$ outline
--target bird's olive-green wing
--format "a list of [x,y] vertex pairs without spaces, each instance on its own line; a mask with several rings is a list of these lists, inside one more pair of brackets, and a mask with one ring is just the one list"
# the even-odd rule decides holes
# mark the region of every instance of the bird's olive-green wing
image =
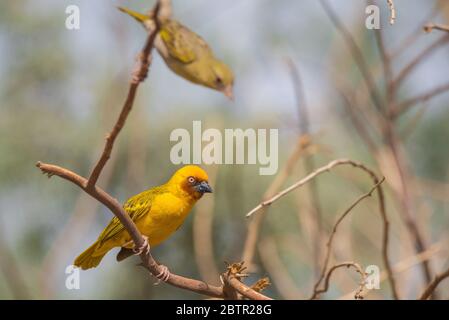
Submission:
[[[135,222],[150,212],[153,200],[156,196],[166,192],[166,190],[162,187],[156,187],[149,190],[143,192],[130,198],[123,206],[124,210],[128,213],[132,220]],[[112,238],[119,233],[124,230],[124,227],[117,217],[114,217],[108,225],[103,231],[99,237],[98,240],[101,244],[108,240]]]
[[185,64],[189,64],[199,58],[199,53],[206,54],[211,54],[211,51],[206,42],[201,37],[178,22],[171,20],[163,24],[160,31],[160,36],[164,43],[170,56],[175,59]]

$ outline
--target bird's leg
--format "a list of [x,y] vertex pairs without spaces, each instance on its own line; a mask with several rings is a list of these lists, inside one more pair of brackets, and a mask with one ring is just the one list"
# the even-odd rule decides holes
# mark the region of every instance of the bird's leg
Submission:
[[159,264],[161,271],[156,275],[154,276],[159,280],[154,284],[157,285],[162,281],[165,282],[167,282],[170,276],[170,272],[168,268],[168,267],[164,266],[166,265]]
[[150,246],[149,244],[148,237],[143,235],[142,236],[144,239],[144,243],[139,247],[133,246],[135,247],[131,250],[133,251],[135,255],[139,255],[143,253],[144,251],[147,255],[150,250]]

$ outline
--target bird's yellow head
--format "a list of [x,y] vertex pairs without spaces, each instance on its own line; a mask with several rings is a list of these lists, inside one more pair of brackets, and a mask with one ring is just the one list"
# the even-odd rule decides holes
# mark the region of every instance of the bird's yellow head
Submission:
[[224,63],[218,60],[213,60],[211,68],[213,72],[212,77],[209,82],[212,88],[221,92],[226,95],[229,99],[233,100],[233,93],[234,75],[231,69]]
[[212,189],[208,182],[208,176],[206,172],[201,168],[197,166],[193,165],[187,165],[176,171],[167,184],[176,187],[176,192],[182,195],[188,195],[196,200],[200,199],[204,193],[212,193]]

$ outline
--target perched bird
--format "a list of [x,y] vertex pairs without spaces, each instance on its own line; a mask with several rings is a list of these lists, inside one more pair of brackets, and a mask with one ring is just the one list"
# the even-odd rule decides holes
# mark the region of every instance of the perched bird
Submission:
[[[169,68],[180,76],[194,83],[202,85],[224,93],[229,99],[233,100],[233,90],[234,76],[232,70],[224,63],[216,58],[207,43],[198,35],[177,21],[167,18],[159,18],[160,30],[155,42],[155,46]],[[155,29],[156,25],[152,14],[143,14],[121,7],[117,8],[126,13],[134,18],[144,26],[150,32]]]
[[[165,240],[180,227],[196,202],[206,193],[211,193],[212,190],[208,183],[208,177],[206,172],[198,166],[189,165],[181,168],[165,184],[150,189],[134,196],[127,200],[123,207],[130,216],[150,246],[157,245]],[[109,250],[121,246],[121,250],[117,256],[117,260],[120,261],[133,254],[139,254],[144,249],[136,250],[130,236],[118,219],[114,217],[100,235],[96,242],[75,259],[74,265],[84,270],[96,267]],[[166,273],[160,277],[167,279]],[[165,266],[164,271],[168,272]]]

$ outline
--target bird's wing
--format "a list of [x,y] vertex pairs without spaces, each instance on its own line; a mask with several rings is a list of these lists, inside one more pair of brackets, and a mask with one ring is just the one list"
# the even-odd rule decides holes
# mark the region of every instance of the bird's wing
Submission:
[[[167,191],[162,187],[155,187],[130,198],[123,206],[124,210],[128,213],[132,220],[135,222],[150,212],[153,200],[157,196]],[[103,231],[100,236],[98,240],[101,244],[110,239],[119,233],[124,230],[124,227],[117,217],[114,217],[108,225]]]
[[198,52],[210,53],[210,49],[205,41],[201,37],[190,30],[186,27],[176,21],[170,20],[161,27],[160,34],[162,40],[167,49],[169,55],[173,58],[185,64],[188,64],[198,59]]

